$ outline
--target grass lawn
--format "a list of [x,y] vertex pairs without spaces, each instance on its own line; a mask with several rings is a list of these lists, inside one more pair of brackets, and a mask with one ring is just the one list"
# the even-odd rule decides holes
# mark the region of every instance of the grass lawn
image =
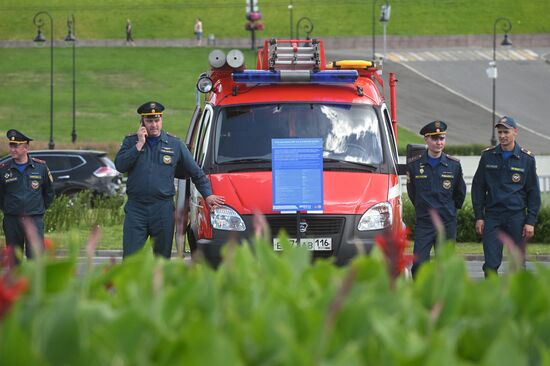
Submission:
[[[113,156],[116,152],[124,136],[135,131],[138,125],[137,106],[148,100],[158,100],[166,106],[164,128],[171,133],[181,137],[185,136],[195,101],[195,86],[198,76],[208,68],[207,58],[211,49],[201,48],[81,48],[77,49],[76,127],[78,138],[76,145],[70,143],[72,127],[72,49],[57,47],[54,51],[54,139],[57,148],[94,148],[108,151]],[[50,123],[50,68],[48,48],[30,49],[1,49],[0,72],[0,131],[16,128],[35,139],[31,149],[46,148],[49,139]],[[404,146],[408,143],[421,141],[420,137],[401,128],[399,135],[399,146]],[[249,67],[255,67],[255,55],[249,50],[244,50]],[[2,144],[0,148],[2,155],[7,153],[7,146]]]
[[[192,38],[195,18],[200,16],[204,25],[204,35],[213,33],[219,38],[251,36],[245,29],[245,1],[239,0],[182,1],[174,0],[153,1],[155,0],[57,0],[44,4],[36,0],[2,0],[0,10],[7,21],[0,23],[0,38],[25,40],[34,38],[36,31],[32,21],[34,14],[41,10],[49,11],[54,20],[55,39],[63,39],[67,32],[66,24],[67,16],[73,12],[76,20],[76,36],[82,39],[124,39],[126,18],[131,18],[133,25],[134,39],[157,38]],[[386,31],[393,35],[492,34],[494,19],[503,16],[509,17],[513,23],[512,33],[539,33],[550,32],[550,2],[546,0],[519,1],[515,0],[391,0],[391,18]],[[293,20],[293,29],[296,33],[296,22],[303,17],[309,17],[314,24],[313,36],[360,36],[371,35],[373,2],[361,0],[342,0],[338,1],[322,0],[260,0],[258,4],[263,17],[264,31],[258,32],[258,38],[289,37],[291,15]],[[378,21],[382,0],[375,2],[375,34],[382,35],[382,26]],[[49,20],[46,20],[45,35],[49,38]],[[288,8],[289,3],[293,3],[292,14]]]

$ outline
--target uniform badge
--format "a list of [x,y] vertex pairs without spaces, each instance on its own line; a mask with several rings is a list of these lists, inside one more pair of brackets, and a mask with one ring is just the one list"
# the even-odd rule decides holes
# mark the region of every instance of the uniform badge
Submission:
[[441,125],[440,121],[436,121],[435,123],[435,127],[438,129],[439,129]]
[[521,178],[521,175],[518,173],[514,173],[512,176],[512,180],[515,184],[516,183],[520,182]]
[[51,173],[48,169],[48,175],[50,182],[53,182],[53,178]]
[[164,155],[163,158],[163,162],[166,164],[171,164],[172,160],[172,157],[168,155]]
[[6,179],[10,177],[10,173],[5,173],[4,177],[6,178]]
[[40,187],[40,183],[38,181],[34,180],[32,182],[31,180],[31,185],[32,189],[36,190]]
[[420,174],[423,174],[424,173],[424,169],[422,168],[419,169]]
[[451,188],[451,181],[449,180],[444,180],[442,183],[443,188],[448,190],[449,189]]

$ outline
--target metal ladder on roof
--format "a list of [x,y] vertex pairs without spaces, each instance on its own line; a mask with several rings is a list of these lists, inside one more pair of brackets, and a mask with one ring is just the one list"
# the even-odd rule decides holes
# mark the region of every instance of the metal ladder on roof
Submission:
[[321,62],[320,51],[321,44],[317,39],[310,40],[302,40],[298,41],[292,40],[281,40],[271,39],[268,48],[268,66],[269,70],[308,70],[319,71]]

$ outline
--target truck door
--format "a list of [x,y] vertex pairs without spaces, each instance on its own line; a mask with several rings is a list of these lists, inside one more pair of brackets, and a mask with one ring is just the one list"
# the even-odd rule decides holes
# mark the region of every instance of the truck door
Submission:
[[[178,255],[182,255],[184,251],[188,251],[188,248],[185,248],[185,236],[188,224],[189,208],[189,193],[190,189],[189,184],[190,184],[188,179],[176,179],[177,191],[176,195],[175,234],[176,246]],[[190,122],[185,141],[185,144],[193,155],[193,151],[191,141],[193,141],[197,131],[200,119],[202,115],[202,108],[198,104],[194,111]],[[184,172],[180,172],[181,175]]]
[[[193,156],[199,167],[203,168],[205,157],[208,150],[211,124],[213,113],[212,106],[206,105],[203,113],[196,127],[193,131],[191,146]],[[201,219],[203,221],[207,219],[205,216],[206,208],[204,207],[204,201],[201,195],[191,181],[190,185],[189,200],[189,224],[195,238],[200,237],[199,232],[200,228],[205,226],[200,224]]]

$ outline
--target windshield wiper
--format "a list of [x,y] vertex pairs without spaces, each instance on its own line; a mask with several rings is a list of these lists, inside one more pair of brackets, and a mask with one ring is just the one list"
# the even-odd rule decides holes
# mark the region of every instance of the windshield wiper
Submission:
[[237,159],[226,161],[217,164],[221,165],[234,164],[253,163],[271,163],[271,159],[259,158],[240,158],[242,159]]
[[378,166],[372,164],[343,160],[331,158],[326,158],[327,157],[323,158],[324,163],[325,162],[335,163],[345,165],[352,166],[368,170],[373,172],[377,170],[378,170]]

